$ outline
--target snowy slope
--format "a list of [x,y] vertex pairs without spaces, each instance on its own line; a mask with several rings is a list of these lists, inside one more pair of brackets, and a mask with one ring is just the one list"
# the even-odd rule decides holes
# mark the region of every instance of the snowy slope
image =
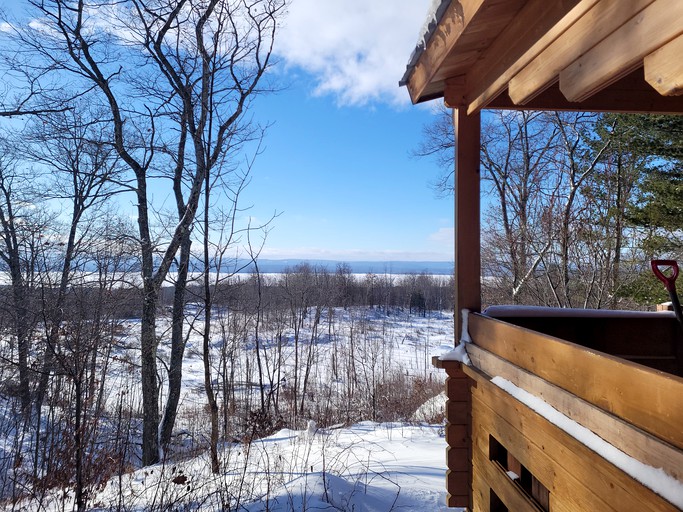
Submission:
[[[442,425],[429,425],[423,421],[437,421],[444,396],[431,400],[409,423],[375,423],[367,421],[323,428],[298,423],[299,430],[280,430],[272,436],[247,443],[225,443],[219,447],[221,468],[217,475],[212,474],[206,443],[209,425],[206,413],[200,338],[194,333],[190,336],[183,364],[183,390],[176,430],[177,449],[182,455],[159,465],[139,469],[139,453],[131,453],[124,471],[108,471],[114,476],[88,493],[88,510],[111,511],[195,510],[200,511],[236,510],[259,511],[340,510],[344,511],[445,510],[445,444]],[[353,339],[359,369],[371,359],[377,372],[389,371],[434,383],[437,388],[446,376],[431,366],[431,357],[450,351],[454,337],[452,312],[430,312],[424,317],[399,310],[389,312],[371,308],[336,309],[330,322],[323,313],[319,335],[315,339],[316,352],[310,368],[313,381],[332,388],[345,388],[345,376],[334,377],[331,361]],[[139,323],[128,321],[107,371],[107,392],[105,398],[108,411],[137,410],[140,401],[137,342]],[[75,510],[73,488],[50,490],[45,495],[0,500],[0,510],[45,511],[50,512]],[[233,358],[237,380],[247,383],[240,390],[245,396],[256,391],[245,368],[247,358],[253,358],[254,346],[248,343]],[[282,331],[282,375],[292,382],[293,362],[293,332]],[[273,334],[264,330],[262,346],[264,357],[276,349]],[[310,314],[300,334],[303,340],[314,339]],[[9,438],[3,442],[10,461],[14,454],[14,442]],[[141,425],[133,413],[130,424],[134,440]],[[168,358],[168,347],[161,344],[160,359]],[[318,396],[313,404],[334,398],[334,392],[328,397]],[[159,332],[167,331],[167,320],[159,321]],[[25,473],[31,461],[27,457],[23,462]]]
[[[226,508],[254,512],[266,510],[274,512],[316,510],[325,511],[385,512],[392,510],[439,511],[454,510],[445,508],[445,444],[442,427],[437,425],[382,424],[363,422],[348,428],[326,429],[309,428],[302,431],[284,430],[249,445],[225,445],[220,458],[225,469],[217,475],[211,475],[209,462],[204,455],[170,465],[152,466],[110,481],[92,497],[90,510],[123,510],[130,511],[179,510],[214,511]],[[12,510],[53,512],[73,509],[73,495],[67,491],[55,492],[41,504],[36,501],[24,501],[4,510]]]

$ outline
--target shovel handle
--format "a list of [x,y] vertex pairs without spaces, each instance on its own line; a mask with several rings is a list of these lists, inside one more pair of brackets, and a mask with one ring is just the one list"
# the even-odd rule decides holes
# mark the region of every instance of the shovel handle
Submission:
[[[669,293],[675,293],[675,282],[679,273],[679,268],[676,260],[652,260],[651,265],[653,272],[658,279],[662,282]],[[665,268],[669,267],[673,270],[671,276],[667,276],[661,271],[660,267]]]

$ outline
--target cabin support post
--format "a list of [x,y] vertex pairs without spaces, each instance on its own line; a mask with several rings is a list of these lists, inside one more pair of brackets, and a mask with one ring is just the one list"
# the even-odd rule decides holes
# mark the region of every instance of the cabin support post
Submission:
[[455,140],[455,188],[454,192],[455,202],[455,319],[456,336],[460,336],[462,321],[461,312],[464,308],[474,312],[481,311],[481,294],[480,227],[480,138],[481,124],[479,111],[468,116],[466,108],[455,108],[453,112],[453,117]]
[[[481,124],[479,112],[467,116],[466,108],[456,108],[453,112],[455,143],[455,279],[456,283],[455,298],[455,320],[456,336],[460,336],[462,329],[461,310],[481,311],[480,248],[480,138]],[[472,508],[471,395],[470,388],[472,381],[464,373],[459,365],[448,365],[446,386],[448,399],[446,410],[447,425],[446,430],[448,471],[447,476],[447,506],[452,507],[463,507]]]

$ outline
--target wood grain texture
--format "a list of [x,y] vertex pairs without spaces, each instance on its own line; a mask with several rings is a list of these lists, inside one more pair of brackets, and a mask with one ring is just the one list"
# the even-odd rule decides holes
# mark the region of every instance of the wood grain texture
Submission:
[[448,469],[446,477],[447,503],[452,507],[471,507],[472,472],[471,451],[471,387],[473,382],[464,371],[461,363],[453,361],[438,361],[438,366],[447,370],[446,388],[448,399],[446,405],[446,414],[447,420],[445,437],[448,446],[446,452],[446,461]]
[[501,376],[519,387],[540,398],[568,417],[592,431],[597,435],[622,451],[640,461],[653,467],[660,467],[674,478],[683,481],[683,451],[672,446],[635,427],[621,419],[602,410],[566,391],[473,344],[469,347],[468,352],[474,366],[490,376]]
[[674,512],[677,508],[608,462],[599,455],[488,381],[488,377],[474,369],[468,369],[478,385],[473,390],[472,414],[473,430],[473,451],[488,452],[489,434],[493,436],[550,491],[550,500],[553,505],[562,504],[570,510],[615,511],[633,510]]
[[490,100],[502,92],[507,86],[508,81],[527,63],[570,26],[574,21],[599,0],[563,1],[532,0],[526,3],[507,26],[486,50],[468,72],[469,89],[466,93],[466,102],[469,114],[479,110]]
[[561,317],[545,316],[528,316],[500,317],[506,322],[548,335],[579,344],[585,347],[612,355],[681,377],[683,377],[683,332],[674,317],[668,317],[657,314],[651,314],[647,317],[641,316],[598,317],[592,316]]
[[464,29],[481,8],[485,0],[467,0],[462,2],[452,2],[448,8],[421,56],[408,80],[407,87],[413,102],[416,103],[430,97],[432,84],[434,77],[442,68],[445,60],[457,42]]
[[480,315],[470,315],[469,331],[476,345],[495,354],[592,404],[657,437],[679,449],[683,449],[683,379],[616,358],[581,346]]
[[678,114],[683,113],[683,96],[662,96],[645,81],[641,67],[606,88],[599,91],[580,102],[568,101],[560,90],[558,82],[552,85],[523,105],[514,104],[507,93],[501,94],[485,105],[489,109],[525,110],[580,111],[634,113],[643,113]]
[[[455,311],[459,312],[466,308],[472,311],[480,311],[481,303],[480,219],[480,153],[481,117],[479,113],[468,115],[464,109],[454,109],[453,114],[454,130],[457,149],[456,155],[455,182],[455,276],[456,283],[455,298]],[[456,314],[455,323],[455,333],[458,338],[461,332],[462,319],[460,314]]]
[[487,454],[479,450],[475,450],[473,461],[475,479],[481,479],[483,482],[475,484],[480,488],[490,487],[506,506],[509,510],[519,512],[542,512],[542,509],[537,506],[530,498],[523,493],[500,466],[488,458]]
[[644,58],[682,33],[683,3],[679,0],[657,0],[644,9],[586,53],[560,72],[560,89],[569,101],[581,101],[642,65]]
[[679,36],[658,50],[644,58],[645,79],[651,86],[661,94],[665,96],[678,96],[683,94],[683,36]]
[[604,0],[595,3],[557,38],[533,59],[509,81],[509,96],[515,104],[524,104],[537,95],[557,80],[561,71],[625,23],[644,8],[655,0],[630,0],[626,3],[622,0]]

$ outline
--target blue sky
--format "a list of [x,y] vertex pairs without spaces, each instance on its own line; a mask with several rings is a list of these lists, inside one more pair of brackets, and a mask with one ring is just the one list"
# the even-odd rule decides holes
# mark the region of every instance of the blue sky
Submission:
[[[434,161],[409,156],[421,140],[423,126],[431,120],[433,106],[411,106],[406,89],[397,86],[420,33],[432,0],[291,0],[287,17],[276,41],[277,64],[270,78],[284,89],[279,93],[258,97],[251,113],[257,122],[272,124],[265,135],[264,150],[252,169],[251,182],[241,199],[241,207],[252,206],[245,214],[262,223],[276,212],[280,215],[272,222],[261,257],[279,259],[286,258],[389,261],[406,260],[452,261],[453,257],[453,199],[437,197],[431,186],[440,172]],[[17,15],[23,10],[25,0],[5,0],[2,5]]]
[[261,221],[276,211],[281,213],[273,224],[261,256],[271,258],[311,258],[352,260],[428,260],[449,261],[453,259],[453,199],[437,197],[430,185],[440,173],[434,161],[410,156],[422,138],[422,128],[432,117],[430,106],[411,107],[406,90],[397,85],[419,35],[430,1],[340,0],[293,0],[288,18],[279,38],[277,79],[289,85],[283,92],[258,99],[254,112],[257,119],[274,122],[266,134],[264,154],[257,160],[244,201],[254,205],[249,213]]
[[244,204],[253,204],[251,215],[262,221],[275,211],[280,212],[269,233],[262,256],[273,258],[310,258],[356,260],[452,260],[452,199],[438,199],[430,186],[439,172],[433,161],[411,157],[410,152],[420,141],[422,127],[432,115],[424,108],[375,103],[362,106],[337,104],[334,95],[313,96],[304,75],[299,75],[290,90],[259,100],[256,115],[274,122],[265,136],[264,151],[255,164],[250,185],[244,197]]

